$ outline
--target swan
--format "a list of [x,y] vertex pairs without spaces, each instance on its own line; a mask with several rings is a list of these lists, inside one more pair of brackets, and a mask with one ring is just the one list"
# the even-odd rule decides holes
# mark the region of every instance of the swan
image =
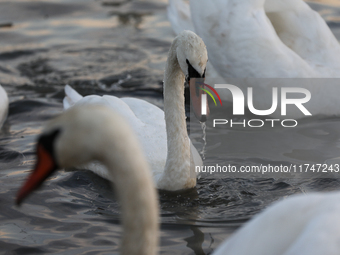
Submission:
[[[186,120],[184,104],[184,85],[186,77],[189,80],[192,100],[194,106],[200,119],[200,106],[199,99],[201,92],[196,93],[195,89],[197,89],[195,83],[197,78],[204,78],[205,74],[206,64],[208,59],[205,45],[201,38],[194,33],[189,31],[183,31],[174,40],[170,48],[166,64],[164,78],[164,112],[157,107],[143,100],[132,98],[119,98],[107,95],[101,96],[92,95],[83,97],[68,85],[65,86],[64,108],[67,109],[74,105],[101,104],[108,106],[124,116],[137,135],[141,143],[152,172],[155,184],[157,189],[172,191],[188,189],[196,186],[196,175],[194,167],[196,165],[202,166],[202,160],[199,154],[192,144],[188,136],[186,126]],[[100,164],[96,163],[92,163],[85,166],[85,168],[91,170],[101,176],[108,179],[107,170]]]
[[[37,162],[36,167],[18,193],[16,200],[17,204],[21,204],[26,197],[41,185],[43,181],[59,168],[76,166],[94,160],[99,160],[109,169],[109,173],[112,179],[116,180],[115,187],[122,205],[122,211],[124,234],[121,248],[122,254],[129,255],[139,254],[152,255],[157,253],[158,233],[158,217],[157,196],[152,183],[152,178],[146,161],[135,136],[124,118],[113,112],[110,108],[98,105],[74,106],[49,123],[39,138],[37,146]],[[340,237],[339,233],[340,223],[340,192],[331,192],[293,196],[275,203],[257,215],[217,248],[213,255],[296,255],[332,255],[339,254],[340,248]]]
[[6,92],[0,84],[0,128],[1,128],[6,119],[8,113],[8,109],[9,103],[8,97]]
[[[183,0],[169,0],[168,17],[174,28],[175,32],[179,33],[181,29],[193,29],[205,41],[208,50],[211,62],[221,76],[228,78],[233,77],[285,78],[329,78],[339,77],[340,65],[340,45],[326,23],[319,14],[310,8],[308,4],[301,0],[246,0],[242,1],[232,0],[215,0],[207,2],[203,0],[191,1],[188,9],[188,3]],[[186,14],[181,14],[179,10]]]
[[[210,62],[226,83],[232,82],[234,78],[240,78],[240,87],[245,95],[247,87],[259,87],[261,82],[251,78],[340,78],[340,45],[328,26],[319,14],[310,8],[308,4],[301,0],[214,0],[210,1],[198,0],[190,1],[190,5],[185,0],[169,0],[168,16],[175,32],[179,33],[182,29],[193,29],[205,42],[209,55]],[[334,96],[340,92],[339,85],[333,82],[328,86],[325,85],[326,81],[312,82],[300,85],[311,92],[312,100],[308,103],[314,108],[313,115],[322,114],[332,115],[340,113],[340,101]],[[254,105],[271,105],[271,97],[254,97]],[[216,89],[224,100],[230,100],[230,91],[221,89]],[[274,86],[279,87],[290,86],[290,81],[278,81]],[[304,115],[298,116],[290,115],[295,118],[305,117]],[[274,117],[281,116],[274,113]]]
[[121,249],[121,253],[127,255],[153,255],[157,253],[158,235],[158,214],[157,195],[152,180],[148,165],[135,135],[122,117],[105,106],[93,105],[78,107],[73,107],[50,122],[43,131],[38,140],[37,149],[37,162],[36,167],[18,193],[16,203],[21,204],[26,197],[37,188],[57,169],[71,167],[94,160],[101,161],[107,168],[112,179],[117,180],[114,185],[121,203],[122,214],[122,222],[124,231]]
[[340,253],[340,236],[339,232],[340,224],[340,192],[332,192],[328,193],[313,193],[305,195],[296,195],[275,203],[270,206],[244,225],[234,234],[217,248],[213,255],[250,255],[320,255],[335,255]]

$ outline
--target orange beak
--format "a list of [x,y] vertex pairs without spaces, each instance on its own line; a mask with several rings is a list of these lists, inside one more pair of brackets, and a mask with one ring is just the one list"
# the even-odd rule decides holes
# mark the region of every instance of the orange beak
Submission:
[[23,200],[31,193],[39,187],[53,172],[53,171],[57,169],[57,167],[52,155],[40,144],[38,144],[37,149],[37,163],[34,170],[28,178],[24,185],[22,187],[19,191],[16,198],[16,205],[20,205]]
[[206,101],[206,115],[202,115],[202,94],[206,94],[207,93],[202,90],[204,87],[204,78],[190,78],[189,84],[190,94],[191,103],[193,108],[194,113],[197,119],[201,122],[205,122],[210,113],[208,104]]

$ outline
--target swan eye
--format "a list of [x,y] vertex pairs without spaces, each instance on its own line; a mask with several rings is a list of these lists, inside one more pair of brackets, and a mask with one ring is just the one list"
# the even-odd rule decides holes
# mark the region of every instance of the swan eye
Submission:
[[192,78],[202,78],[202,77],[190,63],[187,58],[186,61],[187,65],[188,63],[188,71],[189,79]]

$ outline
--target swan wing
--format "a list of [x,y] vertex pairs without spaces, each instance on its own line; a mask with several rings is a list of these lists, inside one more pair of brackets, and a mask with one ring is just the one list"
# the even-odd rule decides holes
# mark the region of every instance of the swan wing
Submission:
[[[84,104],[99,104],[109,107],[124,117],[128,122],[136,134],[143,148],[144,153],[152,171],[155,182],[159,177],[164,169],[167,153],[167,142],[164,116],[164,112],[158,107],[143,100],[132,98],[125,98],[121,99],[117,97],[109,95],[99,96],[95,95],[91,95],[83,97],[79,95],[76,91],[69,86],[65,86],[66,97],[64,98],[64,109],[75,104],[79,105]],[[82,167],[90,170],[104,178],[108,179],[108,173],[104,165],[103,165],[98,162],[95,162]]]
[[166,126],[165,122],[164,113],[160,108],[144,100],[139,99],[135,98],[122,98],[121,100],[128,105],[131,110],[135,116],[142,124],[137,128],[134,127],[134,131],[136,132],[139,139],[142,145],[148,162],[152,171],[155,183],[157,183],[163,173],[166,161],[167,155],[167,143]]
[[126,103],[133,112],[137,118],[141,121],[146,124],[153,125],[155,125],[165,130],[164,112],[158,107],[144,100],[139,99],[135,98],[121,98],[122,101]]
[[130,125],[134,126],[138,125],[142,125],[142,124],[130,108],[124,101],[117,97],[113,96],[105,95],[106,96],[91,95],[83,97],[75,90],[68,85],[65,85],[65,93],[66,95],[63,101],[64,107],[65,110],[72,106],[76,104],[97,104],[104,105],[111,108],[121,115],[125,117],[130,124]]

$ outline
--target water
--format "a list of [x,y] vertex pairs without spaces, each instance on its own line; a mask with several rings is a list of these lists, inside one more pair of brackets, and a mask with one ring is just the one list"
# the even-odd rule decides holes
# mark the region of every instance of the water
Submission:
[[[162,84],[166,55],[174,36],[166,17],[166,1],[128,1],[58,0],[54,1],[0,1],[0,82],[8,92],[11,101],[9,116],[0,134],[0,254],[111,254],[117,251],[121,236],[119,206],[108,182],[88,171],[61,170],[49,180],[40,191],[35,193],[20,208],[14,205],[15,194],[34,164],[35,140],[47,120],[62,112],[63,84],[69,84],[83,94],[108,94],[142,98],[162,107]],[[247,220],[271,203],[296,193],[336,190],[340,187],[338,179],[247,179],[215,178],[200,178],[195,189],[181,194],[160,193],[161,219],[161,254],[209,254],[226,238]],[[311,5],[324,16],[338,38],[340,38],[340,7],[337,1],[316,1]],[[335,127],[340,123],[340,118],[329,120],[329,125]],[[250,149],[248,157],[254,153]],[[209,150],[208,143],[205,150]]]

